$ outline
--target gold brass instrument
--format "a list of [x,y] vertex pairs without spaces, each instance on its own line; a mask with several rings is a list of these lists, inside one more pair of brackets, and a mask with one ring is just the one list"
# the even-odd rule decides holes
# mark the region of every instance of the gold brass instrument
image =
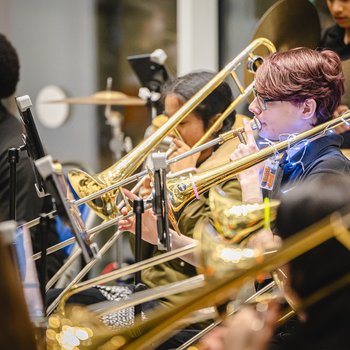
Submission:
[[[194,245],[166,253],[159,257],[155,257],[134,265],[110,273],[79,284],[75,284],[67,292],[67,289],[62,293],[60,302],[57,309],[58,315],[51,316],[54,321],[61,317],[65,317],[65,304],[67,299],[75,293],[80,292],[98,284],[105,283],[114,280],[119,277],[141,270],[190,253],[196,249],[196,245]],[[168,286],[164,286],[147,290],[143,292],[137,293],[127,300],[116,305],[116,302],[108,302],[100,303],[93,307],[88,308],[101,315],[104,315],[119,311],[121,309],[135,305],[156,298],[164,297],[170,294],[182,293],[187,290],[194,290],[203,286],[204,281],[202,276],[200,275],[195,277],[191,280],[181,281]],[[241,218],[240,223],[240,227],[255,227],[258,220],[262,222],[264,217],[263,212],[259,211],[254,215],[252,210],[248,207],[247,210],[242,209],[247,205],[233,205],[233,208],[237,208],[241,209],[248,214]],[[203,241],[203,247],[212,246],[216,245],[216,253],[219,249],[219,243],[212,241],[208,245]],[[47,313],[50,313],[57,304],[58,301],[50,306]],[[224,251],[225,246],[224,244],[220,247],[220,251]],[[230,250],[238,251],[237,246]],[[232,270],[232,264],[229,264],[229,271]],[[245,249],[246,254],[252,250]],[[208,254],[203,250],[203,256]],[[244,257],[241,257],[242,264]],[[209,251],[208,256],[212,256]],[[231,249],[227,248],[226,252]],[[248,258],[252,255],[247,255]],[[240,268],[244,267],[241,264]]]
[[[342,215],[335,213],[290,238],[284,242],[280,250],[261,259],[261,256],[251,256],[250,263],[245,258],[241,269],[239,259],[235,270],[220,278],[211,278],[209,283],[191,296],[186,302],[174,308],[155,316],[149,320],[138,323],[130,329],[116,330],[108,330],[96,321],[82,308],[74,307],[66,316],[71,327],[83,328],[88,335],[90,333],[89,342],[85,347],[82,342],[80,349],[136,349],[140,350],[147,349],[160,343],[170,331],[174,330],[178,321],[190,313],[202,308],[223,303],[230,298],[234,290],[250,279],[254,279],[260,273],[267,273],[321,244],[329,239],[334,237],[343,243],[348,242],[350,238],[348,230],[350,223],[350,213],[348,212]],[[61,332],[62,324],[55,327],[57,332]],[[240,254],[244,256],[244,248]]]
[[271,145],[255,153],[229,163],[201,173],[185,177],[169,179],[167,182],[168,192],[170,198],[172,209],[175,213],[179,211],[191,200],[195,198],[196,193],[200,194],[208,189],[229,179],[241,172],[271,157],[278,152],[283,152],[299,142],[305,140],[324,134],[329,130],[349,121],[350,117],[350,110],[340,117],[314,127],[306,131],[293,136],[292,138]]
[[[270,146],[258,152],[223,166],[193,176],[191,180],[188,178],[172,179],[168,180],[168,187],[170,196],[174,211],[178,211],[184,204],[194,198],[193,183],[196,183],[197,191],[200,193],[210,187],[222,182],[240,172],[274,155],[276,151],[281,152],[285,150],[289,147],[302,140],[311,138],[326,132],[330,129],[334,128],[349,120],[350,112],[347,112],[342,116],[320,125],[296,136],[291,140],[282,141],[272,146]],[[118,217],[107,222],[92,230],[89,234],[94,233],[103,228],[105,228],[117,223],[119,219]],[[63,246],[61,243],[60,248]]]
[[[232,112],[243,99],[251,93],[253,85],[252,84],[246,89],[243,88],[236,76],[234,71],[241,61],[249,57],[253,59],[253,51],[257,48],[263,46],[267,48],[270,53],[275,52],[275,48],[271,42],[263,38],[255,40],[234,59],[228,64],[210,81],[201,89],[188,101],[162,126],[157,131],[124,157],[109,168],[93,176],[90,175],[80,170],[74,169],[69,172],[69,179],[75,191],[80,197],[84,197],[103,189],[131,175],[156,146],[160,143],[163,138],[171,131],[201,102],[218,86],[230,75],[232,76],[240,89],[241,93],[231,104],[228,108],[227,115]],[[110,219],[115,216],[117,212],[116,199],[118,192],[117,188],[87,203],[101,218]]]
[[[229,197],[218,185],[209,190],[209,202],[211,215],[213,216],[215,228],[222,238],[224,238],[225,243],[238,244],[242,245],[250,236],[253,233],[264,226],[264,216],[266,208],[266,205],[262,203],[246,204],[242,205],[240,202]],[[274,200],[269,203],[270,220],[273,221],[276,219],[279,202],[280,201]]]
[[[51,313],[60,300],[58,311],[62,314],[64,314],[65,302],[70,296],[98,284],[104,283],[134,272],[139,266],[144,269],[174,258],[190,253],[190,247],[187,246],[177,251],[169,252],[160,256],[149,259],[140,264],[133,265],[125,269],[118,270],[109,274],[78,284],[76,278],[74,279],[74,283],[64,290],[60,296],[48,309],[48,313]],[[239,227],[246,232],[256,230],[264,220],[264,211],[258,210],[261,206],[259,204],[257,210],[256,206],[248,205],[239,205],[234,201],[227,201],[223,203],[216,204],[216,211],[220,211],[222,205],[229,205],[234,213],[240,212],[240,214],[236,215],[239,222]],[[227,242],[222,243],[217,235],[215,238],[209,237],[209,233],[202,238],[203,255],[209,259],[212,257],[211,251],[206,252],[207,247],[210,247],[214,245],[217,247],[216,251],[224,251],[227,253],[237,250],[237,245],[232,248],[227,246]],[[272,209],[272,213],[271,217],[275,218],[275,209],[278,205],[271,205]],[[230,214],[230,219],[236,220],[234,214]],[[216,202],[218,202],[221,195],[217,194],[217,198]],[[203,241],[205,237],[208,241],[208,243]],[[216,255],[214,259],[221,258]],[[203,266],[208,266],[207,261]],[[215,262],[209,265],[214,266]],[[228,268],[232,270],[232,265]],[[87,269],[84,267],[83,271]],[[174,294],[175,292],[169,294]]]

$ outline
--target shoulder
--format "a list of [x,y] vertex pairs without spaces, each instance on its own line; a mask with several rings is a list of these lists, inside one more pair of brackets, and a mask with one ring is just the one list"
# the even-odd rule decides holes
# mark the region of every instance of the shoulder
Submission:
[[311,165],[309,175],[315,174],[328,173],[341,173],[350,174],[350,163],[349,159],[344,156],[340,149],[333,149],[315,159]]
[[15,117],[8,114],[5,117],[1,118],[0,123],[0,152],[7,152],[8,148],[21,146],[22,142],[22,128],[19,120]]
[[321,44],[328,40],[341,39],[343,39],[345,32],[343,31],[345,30],[340,27],[336,25],[334,25],[325,30],[325,31],[322,36],[320,43],[321,47],[322,46]]

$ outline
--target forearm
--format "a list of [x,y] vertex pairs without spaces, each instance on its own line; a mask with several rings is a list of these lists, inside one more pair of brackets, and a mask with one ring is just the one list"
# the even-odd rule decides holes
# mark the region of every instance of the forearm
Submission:
[[[197,242],[198,241],[194,239],[181,234],[180,236],[176,231],[170,229],[172,236],[172,250],[178,249],[182,248],[186,246]],[[180,258],[184,261],[192,265],[197,266],[198,264],[197,260],[196,255],[195,253],[190,253]]]
[[245,203],[259,203],[263,201],[260,185],[259,175],[257,171],[252,169],[239,177],[239,181],[241,186],[242,192],[242,202]]

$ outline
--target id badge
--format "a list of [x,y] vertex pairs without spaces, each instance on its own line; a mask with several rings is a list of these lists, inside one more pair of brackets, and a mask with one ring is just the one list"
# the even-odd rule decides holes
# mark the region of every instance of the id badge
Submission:
[[273,189],[279,164],[279,162],[275,159],[268,159],[263,170],[263,173],[260,187],[264,189],[271,190]]

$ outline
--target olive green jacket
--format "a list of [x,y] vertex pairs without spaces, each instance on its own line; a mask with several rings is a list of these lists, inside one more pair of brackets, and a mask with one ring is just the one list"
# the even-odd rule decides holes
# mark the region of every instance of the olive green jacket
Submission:
[[[158,286],[164,285],[189,278],[197,274],[195,267],[178,258],[169,262],[157,265],[153,267],[143,270],[141,274],[142,280],[150,289]],[[205,218],[211,218],[207,191],[200,196],[199,200],[194,200],[184,207],[178,218],[178,225],[181,233],[189,237],[200,239],[200,237],[193,237],[195,225]],[[231,140],[218,148],[198,169],[199,173],[230,161],[229,156],[235,148],[237,144],[237,140]],[[241,199],[241,190],[237,179],[233,179],[221,185],[223,190],[231,197],[240,201]],[[163,252],[158,250],[157,247],[143,241],[142,254],[142,258],[145,259],[162,254]],[[170,306],[181,302],[190,292],[174,295],[162,299],[164,304]]]

